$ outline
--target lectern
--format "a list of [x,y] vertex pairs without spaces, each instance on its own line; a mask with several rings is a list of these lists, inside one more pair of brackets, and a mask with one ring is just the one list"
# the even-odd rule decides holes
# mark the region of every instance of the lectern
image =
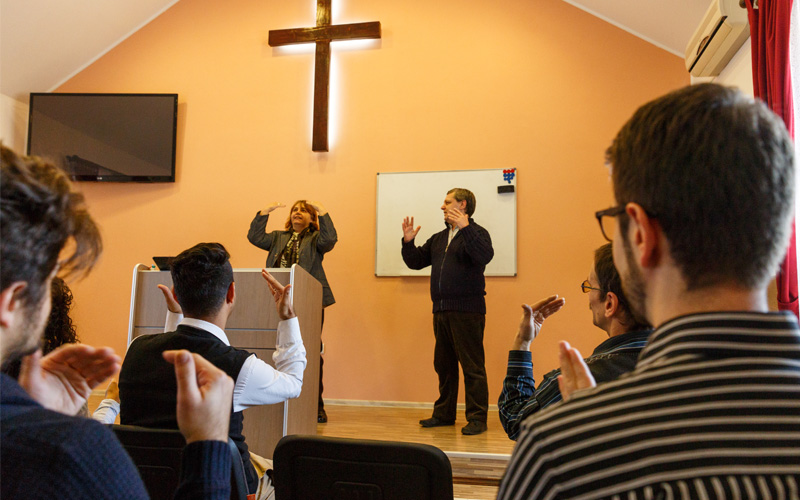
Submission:
[[[295,399],[282,403],[251,408],[244,411],[244,433],[249,449],[261,456],[271,458],[275,447],[280,438],[289,434],[316,434],[319,381],[319,354],[322,306],[322,288],[320,283],[301,267],[268,269],[281,284],[292,284],[293,303],[299,322],[303,340],[307,353],[307,366],[305,370],[301,395]],[[259,269],[234,269],[236,296],[234,308],[225,329],[231,345],[250,351],[273,367],[272,356],[276,348],[278,318],[274,300]],[[171,272],[154,270],[139,263],[133,273],[128,340],[128,344],[139,335],[163,333],[167,309],[162,293],[157,287],[158,283],[172,287]]]

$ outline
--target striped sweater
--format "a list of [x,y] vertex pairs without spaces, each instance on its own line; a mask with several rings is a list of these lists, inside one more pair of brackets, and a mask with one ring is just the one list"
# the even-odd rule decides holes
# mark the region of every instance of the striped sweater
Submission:
[[795,318],[789,313],[708,313],[674,318],[654,331],[634,371],[608,383],[577,394],[569,403],[557,405],[523,422],[520,438],[500,487],[498,499],[603,498],[636,499],[663,498],[798,498],[800,487],[800,332]]

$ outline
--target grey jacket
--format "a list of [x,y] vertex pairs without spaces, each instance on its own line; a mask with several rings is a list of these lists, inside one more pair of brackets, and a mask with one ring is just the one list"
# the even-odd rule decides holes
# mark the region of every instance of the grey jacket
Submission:
[[[323,300],[323,307],[327,307],[335,302],[322,265],[324,254],[332,250],[338,240],[336,231],[329,214],[318,217],[320,229],[302,239],[299,249],[298,265],[307,271],[322,284]],[[279,266],[278,258],[292,236],[292,230],[278,230],[267,233],[265,231],[269,215],[261,215],[258,211],[251,223],[247,239],[254,245],[269,252],[265,267],[269,268]]]

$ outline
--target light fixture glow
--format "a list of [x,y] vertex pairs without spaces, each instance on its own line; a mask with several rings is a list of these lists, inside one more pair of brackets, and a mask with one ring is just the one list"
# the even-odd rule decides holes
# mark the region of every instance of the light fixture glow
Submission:
[[332,149],[337,142],[340,123],[341,95],[340,91],[341,85],[339,57],[337,57],[335,51],[332,50],[331,56],[330,71],[329,96],[329,110],[328,133],[329,149]]
[[315,54],[315,43],[304,43],[300,44],[284,45],[272,48],[275,55]]

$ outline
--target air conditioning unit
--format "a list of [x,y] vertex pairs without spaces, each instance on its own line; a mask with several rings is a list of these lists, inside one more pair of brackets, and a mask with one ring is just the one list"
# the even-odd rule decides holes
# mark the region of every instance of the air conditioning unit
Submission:
[[712,0],[703,20],[695,32],[686,48],[685,59],[686,67],[690,74],[697,77],[717,76],[743,44],[749,36],[749,26],[746,8],[741,7],[739,0]]

